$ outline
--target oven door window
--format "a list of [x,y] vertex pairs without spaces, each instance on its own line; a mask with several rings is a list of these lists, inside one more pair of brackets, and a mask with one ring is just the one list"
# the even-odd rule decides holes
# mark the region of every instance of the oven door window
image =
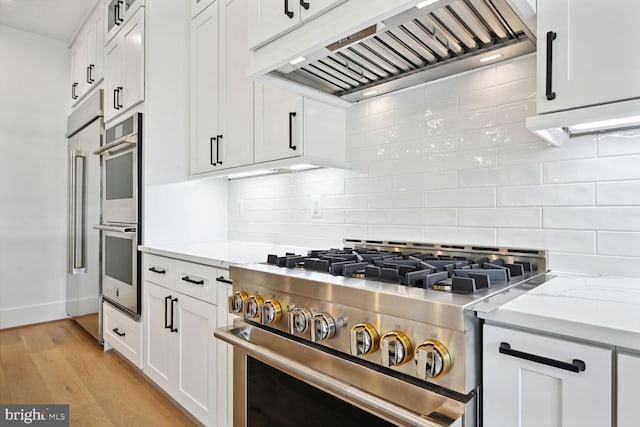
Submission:
[[133,178],[134,169],[134,151],[115,157],[108,158],[105,162],[105,200],[111,200],[133,199],[134,177]]
[[332,426],[362,426],[375,427],[390,426],[394,425],[365,411],[261,362],[251,357],[247,357],[247,427],[273,426],[284,427],[315,426],[321,427]]
[[107,235],[105,238],[105,275],[126,284],[133,286],[133,260],[132,253],[134,253],[134,240],[127,238],[120,238]]

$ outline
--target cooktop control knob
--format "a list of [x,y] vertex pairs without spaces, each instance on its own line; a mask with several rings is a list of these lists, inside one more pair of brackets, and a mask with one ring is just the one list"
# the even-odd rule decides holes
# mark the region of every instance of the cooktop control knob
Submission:
[[311,311],[304,307],[298,307],[289,312],[289,329],[290,333],[295,335],[303,333],[308,330],[311,322],[312,316]]
[[355,356],[362,355],[366,355],[374,352],[378,349],[380,336],[374,326],[369,323],[365,322],[354,326],[351,331],[351,354]]
[[248,299],[247,293],[243,291],[236,291],[233,295],[229,297],[229,312],[233,314],[238,314],[243,312],[245,304]]
[[402,365],[412,358],[413,351],[413,347],[408,337],[402,331],[392,331],[383,335],[381,339],[382,362],[383,366],[389,367]]
[[245,319],[259,319],[261,314],[261,308],[264,302],[262,297],[258,295],[253,295],[248,297],[245,306]]
[[262,306],[262,310],[261,323],[265,325],[275,323],[281,319],[282,315],[282,309],[281,304],[276,299],[271,299],[264,302]]
[[332,316],[327,313],[318,313],[312,317],[311,328],[311,340],[315,342],[329,339],[335,336],[336,330],[336,324]]
[[416,349],[415,358],[417,365],[417,376],[422,379],[426,380],[430,378],[437,378],[446,374],[451,368],[453,360],[451,355],[446,347],[436,340],[427,340],[419,345]]

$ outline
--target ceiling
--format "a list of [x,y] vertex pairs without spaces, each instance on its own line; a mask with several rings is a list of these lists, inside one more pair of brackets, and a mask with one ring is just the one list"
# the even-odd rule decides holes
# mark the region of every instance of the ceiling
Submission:
[[69,43],[98,0],[0,0],[0,23],[18,29]]

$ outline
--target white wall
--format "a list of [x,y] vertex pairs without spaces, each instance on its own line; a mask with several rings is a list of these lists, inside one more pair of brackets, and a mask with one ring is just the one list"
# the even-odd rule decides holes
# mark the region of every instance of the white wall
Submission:
[[[523,119],[535,113],[535,57],[529,56],[356,105],[348,111],[347,148],[353,170],[321,170],[233,181],[230,186],[230,238],[235,239],[323,247],[341,245],[343,238],[359,238],[497,245],[549,249],[552,270],[639,277],[640,253],[640,132],[626,132],[576,139],[562,147],[552,147],[526,130]],[[323,218],[311,218],[312,195],[321,195]]]
[[0,253],[0,328],[65,317],[66,247],[66,117],[68,112],[69,54],[65,43],[0,25]]

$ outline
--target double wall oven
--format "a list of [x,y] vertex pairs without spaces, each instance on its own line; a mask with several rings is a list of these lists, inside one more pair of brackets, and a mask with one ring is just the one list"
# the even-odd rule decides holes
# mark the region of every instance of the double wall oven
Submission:
[[267,263],[230,267],[234,291],[229,300],[229,311],[237,316],[233,326],[216,329],[215,336],[233,346],[234,426],[364,425],[371,426],[395,425],[440,427],[447,426],[474,427],[480,425],[481,389],[481,324],[471,307],[520,283],[545,280],[546,252],[541,250],[402,242],[365,241],[345,239],[345,248],[313,251],[305,254],[270,255]]
[[141,311],[141,301],[140,254],[137,247],[141,242],[141,205],[142,113],[137,113],[117,124],[105,130],[105,144],[94,152],[102,157],[102,222],[95,227],[102,232],[102,283],[104,300],[134,318],[139,319]]

